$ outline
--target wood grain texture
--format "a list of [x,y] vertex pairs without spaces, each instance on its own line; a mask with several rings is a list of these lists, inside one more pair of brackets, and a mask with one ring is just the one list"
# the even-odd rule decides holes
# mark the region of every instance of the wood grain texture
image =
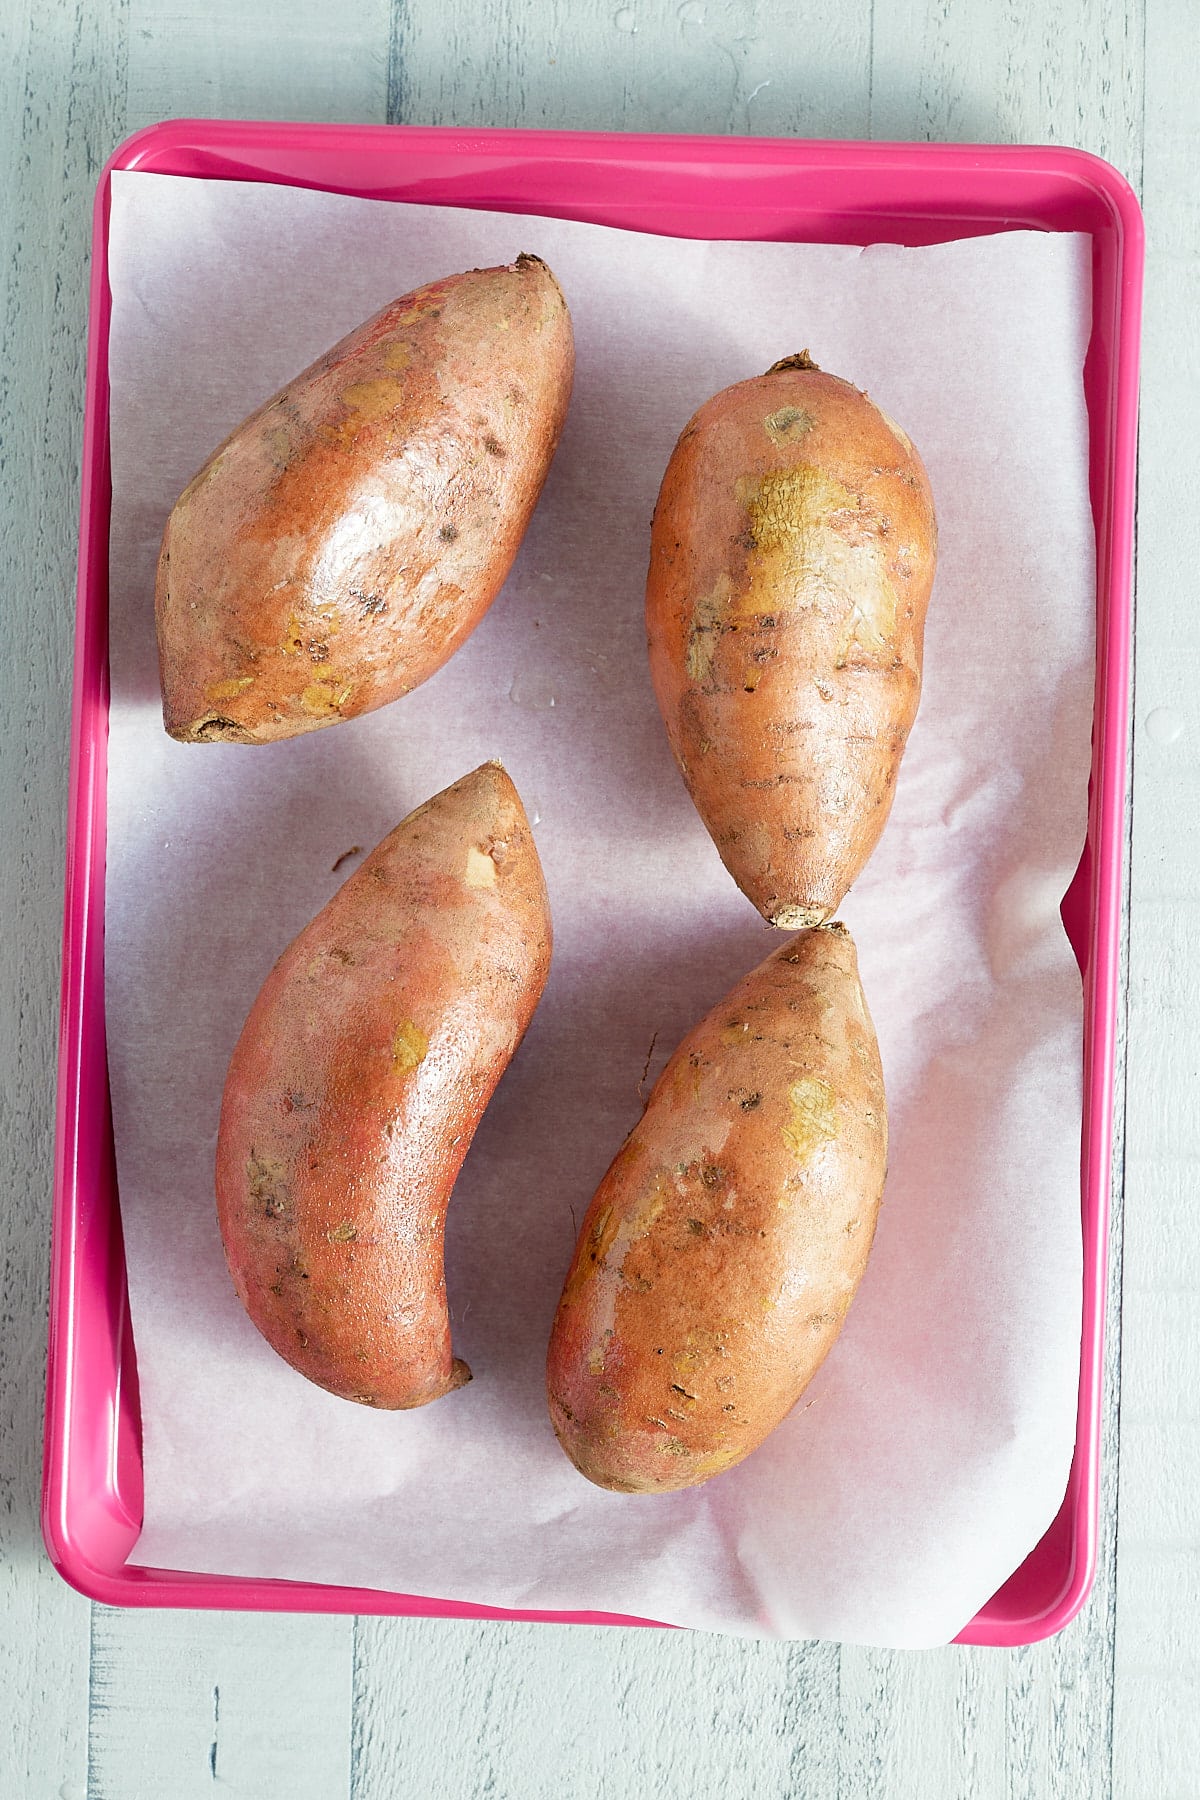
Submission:
[[391,15],[387,0],[203,0],[126,0],[130,13],[128,88],[128,131],[171,116],[376,122],[385,117]]
[[[513,1624],[485,1627],[447,1622],[431,1631],[427,1622],[359,1620],[356,1638],[353,1800],[414,1800],[434,1790],[447,1795],[520,1796],[520,1800],[590,1800],[599,1795],[725,1800],[725,1796],[834,1795],[839,1789],[838,1649],[831,1645],[748,1642],[683,1632]],[[447,1718],[462,1720],[467,1729],[447,1731]],[[426,1696],[437,1692],[439,1706],[430,1709]]]
[[866,135],[871,0],[808,0],[800,17],[792,0],[689,0],[663,5],[654,0],[525,0],[525,4],[472,5],[469,0],[397,0],[389,82],[389,117],[393,122],[575,129],[723,133],[769,136]]
[[125,16],[121,3],[95,9],[85,0],[9,1],[0,10],[0,623],[7,693],[0,715],[0,815],[4,822],[4,854],[0,862],[0,1156],[0,1792],[17,1796],[81,1795],[85,1768],[88,1612],[44,1561],[38,1525],[64,825],[91,195],[97,169],[123,119]]
[[958,0],[883,0],[874,10],[871,135],[878,138],[1071,144],[1109,158],[1133,181],[1139,174],[1142,136],[1142,66],[1143,10],[1140,0],[996,0],[996,4],[960,4]]
[[1113,1800],[1190,1800],[1200,1789],[1200,1251],[1195,1221],[1200,1175],[1200,975],[1195,948],[1200,928],[1200,859],[1192,822],[1200,795],[1200,713],[1196,702],[1200,636],[1192,575],[1200,554],[1192,437],[1200,393],[1200,342],[1192,325],[1200,303],[1200,213],[1195,184],[1200,145],[1194,94],[1200,51],[1200,13],[1186,0],[1146,0],[1144,200],[1148,239],[1138,518],[1138,669],[1134,717],[1135,778],[1130,947],[1128,1113],[1119,1504],[1120,1529],[1113,1707]]
[[348,1792],[351,1619],[263,1614],[118,1612],[96,1605],[92,1619],[88,1800],[196,1800],[226,1792],[264,1800],[338,1800]]

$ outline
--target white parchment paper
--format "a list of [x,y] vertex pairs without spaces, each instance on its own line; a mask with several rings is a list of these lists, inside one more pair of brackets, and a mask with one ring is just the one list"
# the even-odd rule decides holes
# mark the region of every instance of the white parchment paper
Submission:
[[[113,497],[107,926],[108,1031],[120,1188],[143,1410],[146,1508],[137,1560],[152,1566],[345,1583],[504,1606],[619,1612],[737,1633],[922,1645],[948,1641],[1018,1564],[1058,1510],[1071,1460],[1079,1363],[1081,986],[1056,910],[1083,845],[1093,682],[1094,561],[1081,372],[1089,325],[1089,241],[1021,232],[917,250],[676,241],[551,220],[369,202],[281,187],[115,174],[110,257]],[[880,1039],[890,1099],[892,1165],[872,1263],[837,1346],[795,1413],[746,1464],[700,1489],[632,1498],[592,1489],[558,1451],[543,1402],[544,1345],[576,1230],[594,1186],[640,1110],[640,1098],[682,1033],[777,941],[727,878],[672,763],[648,680],[641,611],[651,509],[677,432],[705,397],[801,348],[870,392],[919,444],[938,500],[942,555],[929,618],[924,699],[884,840],[846,905]],[[416,1414],[377,1414],[327,1397],[277,1360],[243,1315],[226,1275],[214,1217],[212,1160],[223,1072],[249,1004],[277,954],[339,885],[338,857],[373,845],[414,805],[491,755],[502,756],[534,817],[556,922],[556,958],[543,1004],[475,1139],[450,1211],[447,1257],[456,1349],[475,1370],[471,1386]],[[578,378],[563,443],[510,582],[469,644],[418,692],[375,715],[272,747],[178,746],[161,730],[152,613],[154,560],[169,506],[212,447],[253,407],[362,318],[421,281],[525,251],[545,256],[563,283],[577,328]]]

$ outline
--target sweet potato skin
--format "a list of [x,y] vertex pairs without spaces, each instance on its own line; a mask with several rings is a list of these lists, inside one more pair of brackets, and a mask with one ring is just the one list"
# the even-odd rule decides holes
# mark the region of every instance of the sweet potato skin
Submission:
[[378,846],[281,956],[254,1002],[231,1060],[222,1101],[216,1160],[218,1218],[229,1270],[248,1315],[273,1348],[306,1378],[344,1398],[380,1408],[411,1408],[433,1400],[471,1377],[452,1355],[443,1263],[444,1223],[454,1182],[484,1109],[531,1020],[549,969],[551,925],[544,881],[527,819],[512,781],[491,762],[413,812]]
[[936,523],[928,478],[913,444],[871,400],[850,383],[818,370],[804,354],[713,396],[684,428],[665,473],[653,521],[646,604],[650,669],[672,749],[700,813],[732,877],[770,922],[789,930],[831,917],[877,843],[891,807],[897,770],[919,703],[925,618],[936,562]]
[[806,931],[786,943],[734,988],[686,1037],[664,1069],[640,1121],[609,1168],[587,1211],[553,1325],[547,1365],[549,1412],[561,1445],[580,1471],[597,1485],[623,1492],[660,1492],[696,1485],[741,1462],[784,1419],[832,1346],[867,1262],[883,1187],[887,1147],[886,1105],[876,1039],[859,982],[854,944],[843,926]]
[[182,741],[264,742],[320,728],[391,702],[436,672],[478,625],[509,572],[547,474],[565,419],[575,362],[567,302],[550,270],[536,257],[522,256],[514,265],[451,276],[397,299],[342,340],[242,423],[208,460],[177,501],[164,531],[156,582],[156,615],[165,728]]

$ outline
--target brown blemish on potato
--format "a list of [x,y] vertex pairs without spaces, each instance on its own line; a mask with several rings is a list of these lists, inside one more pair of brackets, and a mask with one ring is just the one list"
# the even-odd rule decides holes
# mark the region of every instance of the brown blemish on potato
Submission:
[[214,714],[197,719],[181,733],[185,740],[202,741],[223,741],[246,742],[252,741],[252,733],[240,723],[226,716]]
[[382,617],[388,612],[388,606],[386,598],[378,592],[368,592],[352,586],[349,590],[350,597],[358,602],[360,615],[364,619]]
[[772,926],[787,931],[795,931],[819,926],[825,920],[827,909],[820,907],[789,905],[772,914],[769,921]]
[[723,629],[732,590],[728,575],[723,574],[713,589],[696,600],[693,610],[686,655],[687,672],[690,680],[702,688],[708,686],[714,678],[714,663],[718,642]]
[[252,1149],[247,1159],[246,1172],[251,1203],[268,1217],[279,1218],[286,1214],[289,1205],[286,1172],[282,1161],[260,1156]]
[[327,1240],[331,1243],[346,1243],[355,1240],[358,1234],[357,1225],[350,1221],[346,1221],[330,1230],[326,1234]]
[[277,425],[267,431],[264,435],[264,445],[275,467],[281,470],[287,467],[293,452],[293,436],[287,426]]
[[742,1088],[729,1091],[728,1098],[744,1112],[754,1111],[761,1103],[763,1097],[761,1091]]
[[771,441],[776,444],[795,440],[811,429],[814,421],[811,415],[803,409],[792,405],[787,405],[764,417],[764,428]]

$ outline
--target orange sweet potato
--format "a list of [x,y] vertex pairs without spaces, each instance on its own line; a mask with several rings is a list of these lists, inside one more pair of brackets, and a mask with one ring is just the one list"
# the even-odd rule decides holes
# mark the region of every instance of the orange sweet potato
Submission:
[[231,1061],[223,1094],[216,1162],[219,1225],[235,1287],[254,1324],[282,1357],[313,1382],[347,1399],[382,1408],[410,1408],[435,1399],[471,1378],[466,1365],[452,1356],[443,1264],[444,1222],[452,1188],[480,1118],[537,1005],[550,963],[551,925],[541,868],[518,793],[499,763],[486,764],[417,809],[382,842],[281,956],[254,1002]]
[[250,416],[211,456],[177,501],[166,526],[158,565],[156,608],[164,721],[170,735],[188,741],[264,742],[327,726],[391,702],[434,674],[478,625],[509,572],[546,476],[565,418],[575,361],[571,325],[563,293],[544,262],[524,254],[512,265],[442,279],[396,300],[345,338]]
[[919,702],[924,625],[936,559],[936,523],[926,472],[909,439],[862,391],[817,368],[804,352],[709,399],[684,429],[666,470],[654,516],[646,604],[651,675],[674,753],[702,817],[730,874],[767,919],[786,930],[815,925],[832,915],[877,843],[891,807],[897,770]]
[[611,1165],[585,1216],[552,1329],[547,1367],[550,1415],[562,1446],[581,1472],[598,1485],[625,1492],[657,1492],[696,1485],[730,1468],[754,1450],[791,1409],[832,1346],[866,1265],[884,1182],[887,1141],[886,1107],[877,1044],[858,978],[855,948],[845,927],[836,924],[800,933],[753,971],[683,1040],[654,1088],[642,1118]]

